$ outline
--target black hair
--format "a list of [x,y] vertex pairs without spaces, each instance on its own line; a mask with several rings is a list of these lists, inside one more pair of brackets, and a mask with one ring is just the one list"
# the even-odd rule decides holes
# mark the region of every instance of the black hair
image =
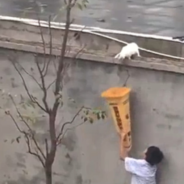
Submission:
[[145,160],[152,166],[158,164],[163,160],[164,156],[162,152],[158,147],[154,146],[150,146],[150,148],[149,146],[145,154],[145,157],[146,155]]

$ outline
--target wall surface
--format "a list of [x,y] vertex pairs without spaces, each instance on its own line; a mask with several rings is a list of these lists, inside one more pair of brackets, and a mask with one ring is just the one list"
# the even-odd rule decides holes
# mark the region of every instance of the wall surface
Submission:
[[[116,65],[79,60],[75,63],[72,63],[65,80],[65,85],[63,90],[64,100],[64,107],[60,111],[58,118],[58,127],[61,118],[63,122],[71,119],[77,110],[75,105],[69,104],[68,97],[75,99],[77,106],[84,105],[92,107],[101,107],[108,111],[108,107],[104,99],[100,97],[101,92],[111,87],[122,86],[127,77],[127,70],[130,76],[127,82],[127,86],[132,88],[131,98],[131,111],[133,138],[133,149],[132,154],[136,157],[141,157],[142,151],[148,146],[153,144],[161,147],[164,153],[166,158],[161,166],[158,179],[161,184],[169,184],[182,183],[184,179],[183,171],[184,167],[182,161],[184,149],[184,126],[183,122],[184,118],[184,103],[183,99],[184,93],[184,76],[180,74]],[[119,159],[119,138],[115,130],[112,119],[110,117],[104,121],[96,122],[93,124],[84,124],[67,132],[57,153],[57,157],[54,166],[54,181],[58,184],[129,184],[129,176],[124,170],[123,164]],[[38,161],[27,153],[27,148],[22,138],[19,144],[11,140],[19,135],[12,121],[1,112],[0,135],[0,145],[1,149],[0,166],[0,183],[17,184],[40,184],[44,183],[44,175],[41,167]],[[1,89],[14,95],[25,95],[23,88],[22,81],[7,58],[13,57],[13,61],[19,61],[22,66],[28,71],[38,78],[33,55],[19,52],[13,52],[1,49],[0,54],[0,79]],[[34,125],[38,132],[38,136],[41,144],[46,135],[47,121],[46,117],[41,117],[39,122]],[[39,98],[41,98],[40,89],[29,76],[24,75],[30,90]],[[55,74],[54,67],[51,65],[48,72],[47,84],[53,81]],[[12,103],[1,98],[0,103],[2,107],[12,109]],[[52,92],[49,96],[49,104],[52,104]],[[81,120],[77,119],[73,126],[80,124]]]

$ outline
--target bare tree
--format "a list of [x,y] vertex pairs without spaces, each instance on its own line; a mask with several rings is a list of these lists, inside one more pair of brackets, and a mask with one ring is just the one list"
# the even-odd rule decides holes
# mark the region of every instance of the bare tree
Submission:
[[[66,14],[66,21],[63,39],[62,38],[61,52],[58,58],[58,65],[54,62],[55,70],[56,68],[56,76],[54,80],[49,84],[47,84],[46,75],[47,77],[48,70],[53,60],[53,45],[51,23],[51,17],[49,17],[48,25],[49,37],[49,44],[47,44],[45,40],[42,26],[40,24],[40,20],[38,20],[40,32],[43,48],[43,61],[40,65],[39,55],[35,54],[35,65],[37,69],[39,76],[39,80],[33,75],[24,68],[18,60],[16,56],[8,57],[21,79],[26,93],[28,98],[26,99],[21,94],[21,103],[17,104],[16,100],[14,95],[8,94],[8,97],[13,105],[17,116],[16,118],[12,110],[6,110],[5,113],[11,118],[17,129],[23,136],[27,146],[28,153],[32,155],[37,158],[40,162],[45,172],[46,184],[52,184],[53,180],[52,179],[53,168],[52,168],[55,158],[58,146],[58,145],[62,144],[62,140],[67,131],[73,127],[66,128],[68,125],[72,125],[76,118],[80,116],[81,121],[78,126],[86,122],[92,123],[96,120],[105,118],[105,111],[95,110],[91,108],[83,106],[79,107],[76,113],[70,121],[64,122],[61,119],[61,127],[59,131],[57,131],[56,122],[56,118],[59,112],[58,108],[63,106],[63,102],[62,91],[64,83],[64,78],[69,67],[70,63],[65,58],[66,53],[68,52],[68,48],[67,44],[69,32],[70,25],[72,21],[71,18],[71,9],[77,5],[81,10],[84,4],[85,7],[86,0],[84,0],[82,5],[76,0],[65,0]],[[36,137],[36,131],[32,127],[31,122],[35,121],[36,116],[30,115],[26,115],[21,111],[22,106],[26,112],[31,110],[27,106],[30,106],[36,111],[40,111],[48,117],[47,119],[49,136],[43,139],[44,144],[40,145]],[[42,93],[42,99],[38,99],[30,90],[26,81],[22,73],[27,74],[35,83],[40,89],[40,93]],[[54,88],[54,96],[55,96],[52,106],[48,101],[48,92],[52,85]],[[82,53],[82,49],[79,49],[74,56],[73,61],[81,51]]]

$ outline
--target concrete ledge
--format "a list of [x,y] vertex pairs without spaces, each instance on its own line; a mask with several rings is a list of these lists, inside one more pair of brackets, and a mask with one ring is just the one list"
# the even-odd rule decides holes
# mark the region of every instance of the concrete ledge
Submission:
[[[140,47],[140,52],[143,57],[166,58],[177,60],[184,60],[184,59],[180,57],[175,56],[182,56],[183,48],[183,44],[180,42],[175,42],[168,38],[166,39],[154,36],[150,37],[138,34],[137,35],[132,33],[123,32],[117,31],[91,28],[85,28],[80,26],[72,25],[71,30],[69,34],[69,40],[73,40],[72,43],[67,44],[74,47],[79,47],[82,45],[86,45],[86,49],[90,52],[95,52],[93,53],[99,52],[103,53],[109,56],[115,56],[127,42],[133,42],[131,41],[137,42]],[[31,42],[35,44],[42,44],[40,33],[40,28],[38,25],[38,21],[34,20],[19,20],[11,18],[6,19],[1,17],[0,20],[0,39],[12,41],[10,40],[18,40],[18,42]],[[52,33],[53,43],[57,45],[61,44],[62,39],[64,32],[64,28],[63,24],[56,23],[52,23]],[[47,43],[49,42],[49,38],[48,23],[42,21],[42,29],[43,35]],[[80,34],[80,38],[78,40],[73,38],[75,34]],[[174,53],[174,50],[177,50],[177,53]],[[144,45],[148,44],[149,46]],[[116,39],[119,38],[120,40]]]
[[[148,56],[146,59],[145,57],[135,60],[129,61],[125,61],[122,63],[118,61],[113,58],[122,48],[123,44],[116,41],[107,37],[96,34],[92,34],[89,32],[81,32],[79,40],[75,38],[76,32],[78,35],[79,31],[73,30],[69,32],[68,42],[67,44],[71,51],[65,55],[68,57],[73,58],[79,50],[84,47],[83,53],[80,53],[77,57],[80,59],[115,64],[120,64],[125,66],[129,66],[145,68],[180,73],[184,73],[184,62],[177,61],[182,58],[173,58],[173,60],[168,60],[169,57],[163,57],[159,55],[141,50],[141,56]],[[35,53],[43,54],[43,42],[41,38],[40,31],[40,27],[31,24],[36,24],[35,19],[30,22],[24,22],[12,20],[11,19],[3,20],[0,17],[0,47],[2,48]],[[52,28],[53,52],[51,52],[55,55],[60,55],[61,43],[63,38],[64,30],[59,28]],[[45,42],[46,52],[49,53],[49,32],[47,26],[43,26],[42,30]],[[168,39],[165,45],[169,45],[168,41],[172,41]],[[158,58],[155,57],[162,57],[162,59]],[[111,33],[105,32],[109,35]],[[156,41],[155,44],[159,44]],[[172,43],[177,43],[176,41]],[[158,38],[154,38],[155,40]]]
[[151,50],[157,52],[163,53],[166,54],[180,57],[184,57],[184,45],[183,43],[179,41],[175,41],[171,39],[170,40],[166,39],[156,38],[152,37],[148,37],[136,35],[126,34],[105,33],[104,33],[105,34],[109,36],[111,36],[121,40],[123,40],[129,43],[131,42],[135,42],[142,48],[146,48],[147,50]]
[[[140,58],[135,60],[127,61],[123,61],[123,63],[117,60],[116,60],[112,57],[108,56],[106,57],[99,54],[99,55],[92,54],[88,53],[79,53],[76,58],[77,59],[85,60],[89,61],[102,62],[112,64],[116,64],[120,65],[127,66],[142,68],[156,70],[171,72],[177,73],[184,74],[184,62],[170,60],[153,58]],[[25,44],[0,41],[0,47],[5,49],[9,49],[17,51],[22,51],[29,52],[33,53],[44,54],[43,47],[29,44]],[[74,58],[78,52],[78,50],[71,50],[70,52],[66,54],[66,57],[70,58]],[[59,49],[54,48],[52,52],[53,52],[53,55],[59,56],[60,54],[60,49]],[[49,54],[49,50],[47,47],[46,52],[46,54]]]
[[[72,33],[76,32],[80,32],[82,28],[84,34],[88,32],[98,33],[113,37],[129,43],[130,42],[135,42],[142,48],[165,54],[181,57],[184,57],[184,44],[180,41],[175,41],[170,37],[156,36],[158,35],[141,34],[135,33],[116,30],[104,29],[97,27],[85,27],[84,25],[80,25],[72,24],[70,28]],[[11,31],[16,30],[20,32],[25,32],[25,30],[29,33],[33,34],[38,34],[39,32],[38,25],[38,21],[33,19],[28,19],[13,17],[4,16],[0,16],[0,28],[10,32],[10,36],[12,32]],[[54,22],[52,22],[51,25],[52,29],[55,30],[56,35],[58,35],[58,31],[59,30],[63,30],[65,25],[64,23]],[[48,26],[48,22],[44,21],[41,21],[41,26],[46,30]],[[150,56],[150,53],[147,53],[143,52],[142,55],[145,56]],[[0,29],[0,33],[2,34],[2,32]],[[158,57],[155,54],[154,57]],[[119,45],[123,46],[122,44]],[[152,53],[151,58],[153,55]],[[117,42],[116,45],[118,45]],[[88,36],[89,38],[89,33]]]

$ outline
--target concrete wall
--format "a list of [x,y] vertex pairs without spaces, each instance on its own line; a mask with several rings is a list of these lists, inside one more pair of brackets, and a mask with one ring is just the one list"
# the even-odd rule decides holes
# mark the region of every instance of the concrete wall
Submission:
[[[135,42],[142,48],[174,56],[183,57],[184,55],[183,43],[177,41],[173,41],[172,39],[161,37],[156,37],[149,35],[144,35],[122,32],[123,33],[118,33],[112,30],[110,31],[95,31],[102,34],[116,38],[126,42]],[[0,23],[0,41],[13,42],[20,44],[24,44],[27,42],[35,46],[41,46],[42,42],[40,34],[40,28],[37,26],[25,23],[20,21],[10,20],[3,20],[1,16]],[[85,45],[85,52],[88,53],[98,54],[99,55],[114,56],[118,53],[125,44],[117,42],[113,40],[92,34],[87,33],[83,32],[80,36],[80,38],[76,40],[73,36],[77,33],[81,33],[81,28],[78,28],[79,31],[70,31],[69,37],[69,41],[68,45],[73,49],[77,49]],[[64,33],[61,29],[54,29],[53,27],[52,32],[53,43],[56,48],[59,48],[61,43],[62,37]],[[143,57],[147,57],[162,58],[156,54],[141,50],[141,54]],[[47,27],[43,27],[42,30],[46,43],[50,42],[49,41],[49,32]],[[165,56],[161,56],[164,58],[169,58]],[[75,26],[72,26],[73,30],[75,28]],[[86,28],[89,30],[91,28]]]
[[[163,151],[166,158],[161,167],[159,177],[160,184],[169,184],[182,183],[184,179],[183,171],[184,165],[182,162],[184,148],[184,126],[183,122],[184,118],[184,103],[183,99],[184,91],[184,76],[180,74],[163,71],[150,70],[137,67],[127,67],[118,65],[82,60],[78,60],[75,64],[73,60],[65,81],[64,92],[64,108],[60,112],[57,123],[62,117],[64,121],[70,120],[76,112],[76,107],[70,104],[66,99],[70,97],[74,98],[78,105],[83,105],[94,107],[101,107],[108,111],[107,103],[100,96],[101,92],[111,87],[118,86],[122,86],[127,77],[127,70],[130,76],[126,85],[132,88],[131,99],[131,111],[133,138],[133,149],[132,154],[136,157],[141,157],[142,151],[148,146],[153,144],[159,146]],[[119,139],[114,127],[112,119],[110,117],[105,121],[97,122],[91,125],[85,124],[68,132],[64,138],[62,146],[58,149],[56,161],[54,165],[54,181],[58,184],[129,184],[129,176],[124,170],[123,164],[119,159]],[[26,146],[21,139],[19,144],[10,141],[19,134],[11,120],[1,113],[0,134],[0,146],[1,150],[0,165],[0,183],[21,184],[37,184],[44,183],[44,176],[41,167],[36,159],[26,153]],[[34,55],[18,52],[0,49],[0,78],[1,88],[13,94],[20,94],[25,95],[21,81],[14,69],[7,58],[11,56],[19,61],[28,71],[33,72],[34,76],[38,77],[34,63]],[[46,133],[47,123],[47,119],[43,116],[35,125],[41,144]],[[40,90],[30,78],[25,75],[25,78],[31,90],[36,96],[41,97]],[[46,83],[52,81],[55,75],[54,67],[50,66]],[[1,106],[11,109],[12,105],[1,97]],[[81,123],[80,119],[77,119],[73,126]],[[52,101],[52,92],[49,96],[50,105]]]

